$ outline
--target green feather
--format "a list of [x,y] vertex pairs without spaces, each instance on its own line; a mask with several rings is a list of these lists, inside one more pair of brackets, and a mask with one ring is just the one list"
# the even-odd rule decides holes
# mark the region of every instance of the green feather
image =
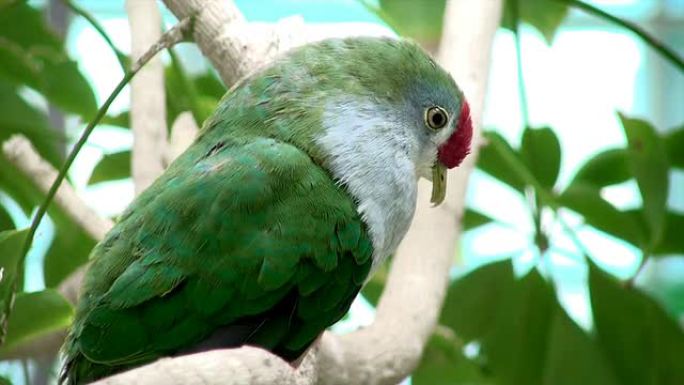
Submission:
[[326,168],[329,156],[316,140],[324,131],[323,111],[337,97],[382,97],[395,104],[407,103],[406,97],[422,86],[455,89],[451,78],[414,44],[386,39],[358,38],[341,40],[330,40],[296,49],[266,68],[245,79],[223,98],[215,113],[205,123],[196,141],[145,191],[135,199],[103,241],[94,248],[74,322],[64,347],[66,361],[63,376],[69,383],[85,383],[162,357],[201,349],[211,336],[224,335],[218,346],[228,347],[249,343],[262,346],[291,361],[301,355],[322,331],[344,315],[371,270],[373,249],[369,232],[357,211],[357,203]]

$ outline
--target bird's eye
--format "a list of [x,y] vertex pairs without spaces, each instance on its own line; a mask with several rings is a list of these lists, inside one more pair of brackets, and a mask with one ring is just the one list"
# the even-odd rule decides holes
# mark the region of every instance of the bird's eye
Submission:
[[446,111],[441,107],[437,106],[433,106],[428,108],[425,112],[425,124],[430,128],[434,130],[438,130],[442,128],[447,124],[448,120],[448,115]]

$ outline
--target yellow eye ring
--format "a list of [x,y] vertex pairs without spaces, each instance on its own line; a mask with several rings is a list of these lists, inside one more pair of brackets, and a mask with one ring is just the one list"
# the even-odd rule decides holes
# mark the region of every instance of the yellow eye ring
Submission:
[[448,114],[442,107],[437,106],[433,106],[426,109],[424,117],[425,123],[430,129],[434,130],[438,130],[442,128],[447,124],[449,119]]

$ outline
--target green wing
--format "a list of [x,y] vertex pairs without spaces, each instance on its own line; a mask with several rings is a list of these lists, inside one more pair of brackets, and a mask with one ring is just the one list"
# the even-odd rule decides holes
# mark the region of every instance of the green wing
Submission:
[[212,348],[252,344],[264,347],[287,359],[297,358],[323,330],[343,316],[366,278],[371,265],[372,244],[352,199],[317,165],[302,151],[291,145],[265,138],[217,141],[212,147],[195,145],[175,162],[159,180],[139,197],[103,241],[95,249],[74,324],[65,346],[66,357],[65,378],[72,383],[92,380],[164,356]]

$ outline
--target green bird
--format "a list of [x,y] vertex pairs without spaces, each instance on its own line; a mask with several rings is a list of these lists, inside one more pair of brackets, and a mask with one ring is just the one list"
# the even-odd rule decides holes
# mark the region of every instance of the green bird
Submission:
[[92,381],[165,357],[247,344],[262,347],[291,362],[301,356],[319,335],[344,315],[371,272],[395,251],[408,229],[415,210],[418,178],[433,179],[433,202],[437,204],[444,198],[446,169],[456,167],[468,153],[472,132],[468,103],[452,78],[413,42],[383,38],[330,39],[298,48],[244,79],[229,90],[192,145],[144,192],[138,195],[106,237],[93,249],[75,319],[63,348],[65,362],[60,381],[75,385]]

